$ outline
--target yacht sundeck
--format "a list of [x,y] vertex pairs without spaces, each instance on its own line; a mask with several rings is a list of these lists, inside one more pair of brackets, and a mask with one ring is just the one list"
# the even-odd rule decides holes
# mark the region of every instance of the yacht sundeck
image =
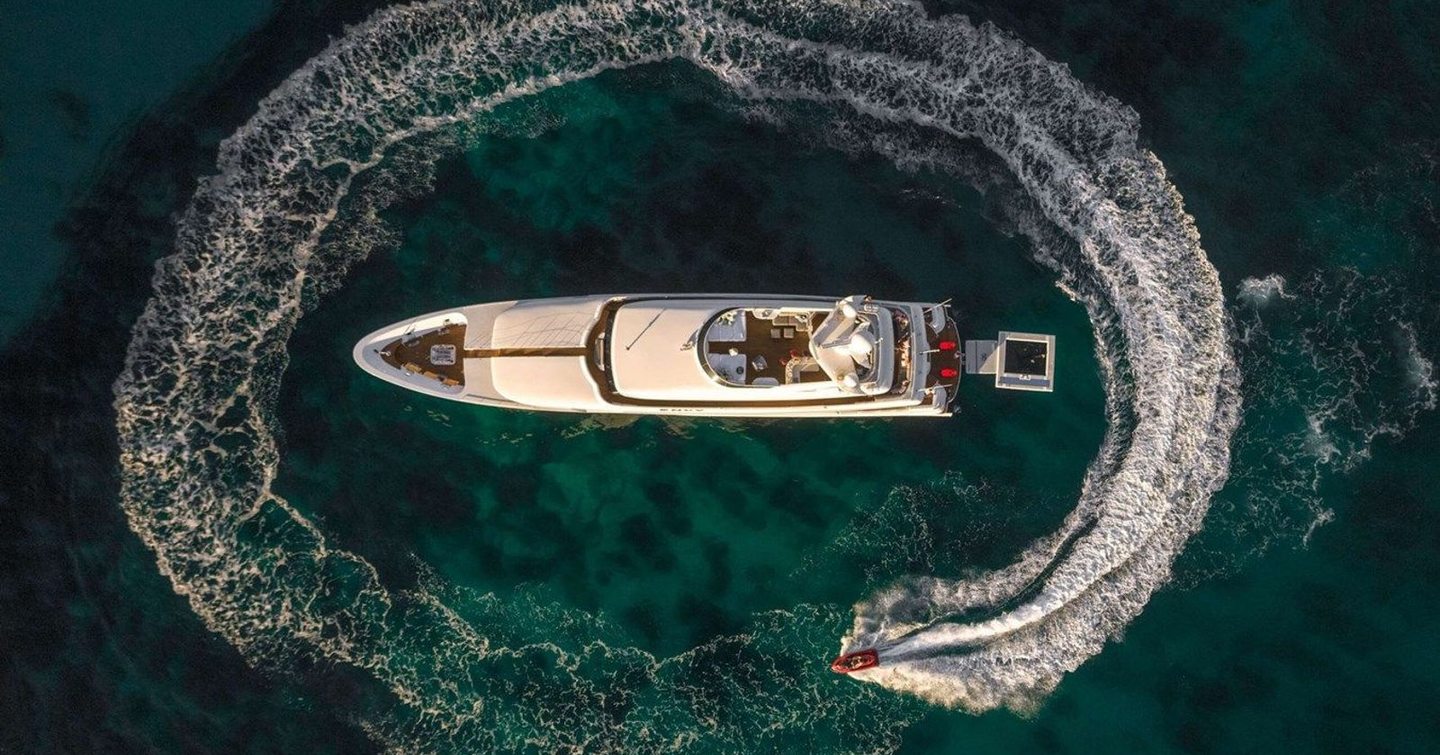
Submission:
[[751,295],[603,295],[485,303],[432,313],[394,324],[366,336],[354,347],[354,360],[371,375],[420,393],[486,406],[563,412],[708,415],[743,417],[880,416],[949,416],[963,364],[956,327],[947,304],[881,301],[858,295],[837,300],[819,297]]

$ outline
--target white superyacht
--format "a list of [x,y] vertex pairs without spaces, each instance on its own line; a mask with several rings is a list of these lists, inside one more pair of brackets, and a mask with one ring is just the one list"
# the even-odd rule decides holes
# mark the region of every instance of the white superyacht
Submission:
[[[673,414],[741,417],[948,416],[964,364],[956,329],[948,304],[882,301],[856,295],[837,300],[822,297],[718,294],[659,295],[637,294],[515,300],[460,307],[415,317],[370,333],[354,347],[355,362],[379,379],[428,395],[492,407],[578,413]],[[1048,350],[1041,370],[1027,390],[1048,390]]]

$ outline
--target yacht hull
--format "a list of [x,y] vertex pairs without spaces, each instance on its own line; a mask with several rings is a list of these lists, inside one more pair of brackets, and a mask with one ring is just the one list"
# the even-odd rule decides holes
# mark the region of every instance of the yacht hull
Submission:
[[[433,397],[491,407],[552,412],[747,417],[949,417],[961,366],[954,323],[945,304],[797,296],[721,294],[652,295],[632,294],[500,301],[431,312],[380,328],[356,343],[352,358],[366,373],[392,384]],[[836,330],[831,311],[848,300],[862,308],[855,322],[877,325],[839,345],[816,338]],[[848,354],[868,383],[848,374],[828,379]]]

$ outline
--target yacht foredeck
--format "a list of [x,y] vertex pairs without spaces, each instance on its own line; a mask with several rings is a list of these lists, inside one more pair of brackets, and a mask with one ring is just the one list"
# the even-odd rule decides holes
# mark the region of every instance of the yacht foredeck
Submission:
[[466,326],[462,324],[448,323],[436,329],[401,337],[380,348],[379,354],[386,363],[411,374],[422,376],[452,387],[464,385],[464,359],[470,355],[464,349]]

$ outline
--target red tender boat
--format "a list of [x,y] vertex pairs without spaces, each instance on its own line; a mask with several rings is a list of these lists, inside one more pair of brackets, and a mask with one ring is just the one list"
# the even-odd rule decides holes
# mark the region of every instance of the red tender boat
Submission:
[[836,673],[846,674],[879,666],[878,652],[874,649],[868,649],[841,655],[834,659],[830,666],[831,670]]

